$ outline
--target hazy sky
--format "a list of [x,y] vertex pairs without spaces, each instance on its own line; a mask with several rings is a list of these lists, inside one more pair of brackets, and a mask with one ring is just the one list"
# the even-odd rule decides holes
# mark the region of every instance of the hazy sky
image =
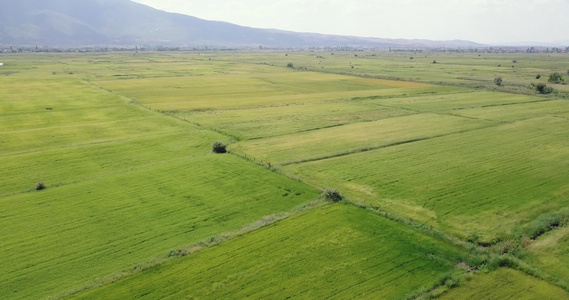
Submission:
[[535,41],[540,42],[569,41],[569,0],[381,0],[196,0],[133,0],[166,11],[191,15],[202,19],[224,21],[240,25],[261,28],[271,28],[294,31],[346,35],[409,39],[420,38],[436,40],[464,39],[482,43],[497,44],[507,42]]

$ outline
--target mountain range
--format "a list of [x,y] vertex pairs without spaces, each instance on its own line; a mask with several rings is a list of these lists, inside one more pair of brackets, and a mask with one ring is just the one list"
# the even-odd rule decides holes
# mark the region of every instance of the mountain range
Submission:
[[209,21],[186,15],[165,12],[128,0],[1,0],[0,5],[0,45],[30,45],[71,47],[92,46],[173,46],[180,47],[203,46],[240,47],[277,47],[281,48],[304,47],[332,47],[341,46],[385,48],[391,47],[400,48],[466,48],[485,47],[483,45],[463,40],[443,41],[370,38],[293,32],[271,29],[261,29],[246,27],[218,21]]

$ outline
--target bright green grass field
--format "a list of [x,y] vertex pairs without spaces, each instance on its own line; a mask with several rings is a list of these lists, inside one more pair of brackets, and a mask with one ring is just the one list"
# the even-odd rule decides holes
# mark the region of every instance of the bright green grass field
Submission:
[[166,255],[169,250],[190,245],[214,235],[238,229],[272,213],[289,210],[297,205],[317,199],[319,192],[303,184],[282,177],[232,156],[211,154],[143,168],[120,174],[55,188],[0,198],[0,226],[2,233],[0,272],[0,295],[8,299],[30,299],[40,295],[53,296],[64,293],[101,278],[149,261],[153,258]]
[[144,271],[112,284],[78,295],[78,299],[176,299],[185,298],[208,299],[241,299],[245,298],[264,299],[304,298],[309,299],[393,299],[430,288],[445,274],[459,272],[454,266],[464,258],[459,249],[365,210],[349,205],[337,204],[318,208],[216,246]]
[[487,274],[480,274],[475,276],[467,282],[463,282],[460,286],[449,291],[438,298],[443,300],[474,299],[490,299],[501,300],[510,299],[514,300],[523,299],[558,300],[556,299],[569,299],[569,293],[558,287],[515,270],[503,268]]
[[365,149],[384,147],[389,145],[431,138],[438,136],[465,131],[487,126],[493,123],[453,116],[424,113],[385,119],[377,121],[356,123],[297,134],[243,142],[232,145],[230,149],[240,152],[264,161],[270,161],[276,164],[289,164],[295,162],[333,156]]
[[322,186],[335,187],[354,201],[366,201],[378,204],[386,209],[439,227],[464,237],[471,235],[479,236],[485,241],[490,241],[502,233],[506,233],[519,223],[527,222],[541,214],[568,205],[568,181],[569,143],[566,138],[569,134],[569,124],[565,118],[543,117],[500,126],[487,128],[341,157],[284,167],[286,171]]
[[242,140],[264,138],[299,132],[318,130],[324,128],[344,125],[359,122],[365,122],[389,118],[413,113],[412,111],[382,106],[376,102],[347,100],[322,102],[293,105],[223,110],[210,110],[176,114],[179,118],[238,138]]
[[[429,91],[433,92],[433,86],[417,83],[390,81],[311,72],[302,72],[263,65],[255,65],[236,64],[229,65],[226,73],[203,76],[189,76],[145,78],[122,80],[97,80],[93,82],[104,88],[136,100],[150,107],[163,111],[184,111],[210,109],[256,107],[264,106],[318,102],[331,100],[346,99],[357,97],[400,95],[406,93],[424,93]],[[210,64],[221,64],[216,62],[206,62]]]
[[[303,178],[312,185],[336,187],[352,201],[374,203],[383,209],[428,224],[463,238],[490,242],[538,216],[568,205],[569,113],[567,102],[548,98],[473,90],[479,88],[535,94],[526,88],[540,72],[544,83],[549,72],[569,70],[567,56],[422,53],[382,53],[243,52],[207,53],[144,53],[3,55],[4,66],[0,69],[0,165],[0,299],[31,299],[64,296],[104,282],[143,264],[164,258],[170,250],[183,248],[210,237],[238,230],[264,216],[285,211],[318,198],[319,191],[232,155],[209,155],[212,140],[235,141],[231,149],[255,159],[291,164],[281,170]],[[132,276],[87,295],[97,298],[125,298],[145,295],[150,298],[193,296],[207,298],[286,296],[313,298],[398,298],[432,288],[444,274],[457,272],[456,263],[465,259],[458,249],[354,206],[337,205],[324,207]],[[567,232],[563,229],[540,238],[528,247],[526,260],[564,282],[567,277]],[[498,285],[477,285],[461,293],[476,292],[514,286],[506,280],[492,279],[504,274],[541,291],[544,285],[501,270],[484,276]],[[32,190],[40,179],[49,189],[40,192]],[[504,87],[495,87],[493,77],[504,77]],[[421,83],[370,78],[407,78]],[[292,61],[298,70],[285,68]],[[347,156],[324,160],[339,153]],[[445,86],[427,85],[442,82]]]
[[537,97],[502,93],[482,91],[474,92],[465,92],[470,90],[465,90],[461,93],[449,94],[426,96],[402,98],[393,97],[382,101],[382,105],[422,112],[446,112],[459,111],[464,109],[514,104],[539,101],[543,100]]
[[221,134],[200,130],[185,122],[164,116],[129,103],[124,98],[99,89],[81,80],[50,77],[34,80],[7,79],[0,91],[0,110],[4,116],[0,120],[0,162],[3,168],[0,174],[3,179],[0,183],[0,196],[27,191],[33,188],[38,181],[43,181],[49,186],[61,185],[124,171],[141,166],[197,155],[202,155],[209,152],[212,141],[226,139]]
[[546,100],[538,102],[531,102],[511,104],[495,106],[466,109],[452,112],[455,114],[463,116],[482,119],[495,120],[506,122],[510,122],[533,118],[537,115],[542,116],[569,116],[569,106],[567,100]]

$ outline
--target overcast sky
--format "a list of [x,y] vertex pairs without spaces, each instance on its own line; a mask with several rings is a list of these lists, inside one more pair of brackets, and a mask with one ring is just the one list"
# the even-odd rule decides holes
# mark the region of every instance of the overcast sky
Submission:
[[531,41],[542,42],[569,41],[569,0],[371,0],[186,0],[133,0],[165,11],[181,13],[208,20],[226,21],[235,24],[259,28],[272,28],[292,31],[388,38],[447,40],[460,39],[492,44]]

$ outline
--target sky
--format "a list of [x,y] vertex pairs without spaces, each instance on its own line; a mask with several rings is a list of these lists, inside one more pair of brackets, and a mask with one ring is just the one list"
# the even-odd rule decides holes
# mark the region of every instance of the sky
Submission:
[[381,0],[204,0],[132,0],[139,3],[170,12],[182,13],[203,19],[221,21],[257,28],[269,28],[294,31],[367,37],[443,40],[461,39],[488,44],[505,44],[519,42],[552,42],[565,41],[569,43],[569,0]]

